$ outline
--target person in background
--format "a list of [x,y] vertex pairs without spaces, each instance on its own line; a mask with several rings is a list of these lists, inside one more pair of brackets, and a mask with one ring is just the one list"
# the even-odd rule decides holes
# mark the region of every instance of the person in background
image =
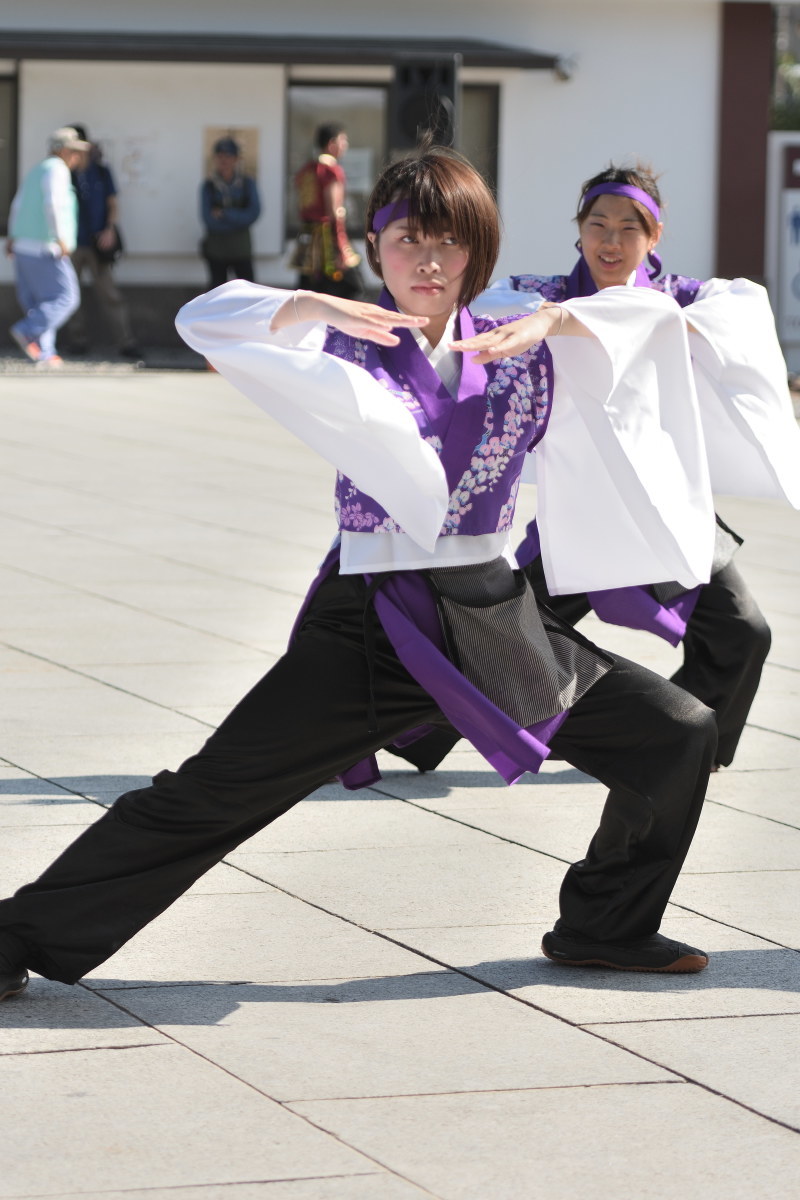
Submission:
[[24,316],[9,329],[11,336],[31,362],[48,368],[61,367],[62,361],[56,352],[56,333],[78,307],[80,300],[79,284],[71,259],[77,240],[77,203],[70,172],[79,167],[90,147],[73,127],[60,127],[50,137],[48,156],[28,172],[14,198],[10,211],[7,253],[14,258],[16,291]]
[[[112,265],[120,250],[117,191],[111,171],[103,161],[101,147],[90,139],[84,126],[75,124],[80,138],[90,144],[88,156],[81,167],[71,173],[78,200],[78,224],[77,245],[72,260],[79,281],[86,272],[90,276],[97,296],[112,326],[114,339],[123,358],[140,359],[142,352],[132,332],[127,306],[113,278]],[[71,353],[84,354],[89,347],[84,309],[80,306],[68,323],[66,330]]]
[[[653,170],[640,163],[630,166],[611,165],[584,183],[575,219],[579,232],[579,259],[569,276],[516,275],[496,282],[478,301],[480,312],[500,313],[595,293],[624,285],[661,291],[673,297],[685,312],[693,337],[694,374],[704,411],[705,441],[714,490],[728,494],[770,496],[800,507],[800,487],[797,483],[800,444],[785,382],[787,373],[774,332],[774,322],[765,290],[745,279],[703,281],[687,276],[661,273],[661,262],[655,250],[661,236],[661,197]],[[711,581],[688,591],[672,583],[576,594],[551,594],[545,579],[537,525],[532,522],[516,555],[539,599],[572,625],[592,609],[602,621],[652,632],[674,645],[682,644],[683,660],[671,679],[715,711],[720,736],[715,767],[731,765],[754,699],[771,642],[770,629],[733,559],[742,540],[718,516]]]
[[[703,450],[715,492],[783,500],[800,509],[800,440],[786,383],[787,375],[765,289],[745,279],[702,281],[692,277],[662,272],[656,249],[662,235],[661,198],[655,174],[639,162],[634,166],[610,166],[583,183],[576,216],[580,256],[569,275],[517,274],[498,280],[475,300],[475,311],[496,318],[579,297],[613,294],[619,288],[652,290],[670,295],[685,312],[692,340],[693,372],[703,415]],[[710,581],[693,589],[662,581],[586,592],[555,586],[545,572],[545,559],[553,560],[553,543],[541,539],[538,521],[531,521],[516,555],[539,601],[572,626],[592,611],[604,622],[651,632],[683,650],[683,660],[671,679],[715,712],[719,738],[714,770],[731,765],[755,697],[771,642],[770,629],[733,559],[741,540],[718,516]],[[388,748],[423,770],[434,769],[459,738],[455,730],[438,729],[409,746]],[[540,470],[547,472],[546,449],[538,454]]]
[[252,246],[250,229],[260,215],[261,207],[256,181],[243,173],[241,162],[241,148],[234,138],[226,135],[214,144],[214,167],[212,175],[203,182],[200,195],[202,221],[206,231],[200,248],[208,266],[210,288],[216,287],[232,278],[254,281]]
[[294,178],[302,226],[291,265],[299,272],[298,286],[326,294],[355,298],[363,294],[363,284],[357,268],[361,258],[352,248],[347,235],[345,201],[346,175],[338,160],[347,151],[349,144],[347,133],[340,124],[324,124],[317,129],[316,138],[319,155],[305,164]]

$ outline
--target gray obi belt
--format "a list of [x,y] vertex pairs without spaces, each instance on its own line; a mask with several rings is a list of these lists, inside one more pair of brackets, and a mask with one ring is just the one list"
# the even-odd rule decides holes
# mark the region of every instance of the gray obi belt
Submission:
[[[550,752],[547,744],[567,717],[570,708],[613,664],[614,660],[537,602],[523,571],[515,571],[503,557],[486,563],[367,576],[367,606],[372,599],[380,622],[402,664],[435,701],[450,722],[510,784],[529,771],[536,772]],[[346,787],[362,787],[381,778],[373,755],[341,776]],[[372,622],[364,621],[368,662],[372,657],[368,631]],[[411,732],[403,737],[404,745],[414,740]]]

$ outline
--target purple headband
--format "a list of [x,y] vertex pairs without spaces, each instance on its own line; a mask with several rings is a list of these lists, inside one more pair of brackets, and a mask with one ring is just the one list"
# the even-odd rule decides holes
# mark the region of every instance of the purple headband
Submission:
[[623,183],[607,182],[594,186],[583,195],[581,202],[581,207],[590,200],[602,194],[612,194],[626,196],[643,204],[651,213],[657,222],[660,218],[660,210],[653,197],[643,190],[635,186]]
[[[623,183],[605,182],[591,188],[581,197],[581,208],[589,201],[603,194],[621,195],[642,203],[650,212],[657,222],[660,218],[660,212],[658,204],[647,192],[633,185]],[[652,250],[648,254],[648,259],[653,268],[648,274],[651,279],[655,279],[661,272],[662,261],[659,255]]]
[[409,212],[409,200],[405,198],[387,204],[375,212],[372,223],[372,231],[378,233],[390,223],[395,220],[399,220],[407,216]]

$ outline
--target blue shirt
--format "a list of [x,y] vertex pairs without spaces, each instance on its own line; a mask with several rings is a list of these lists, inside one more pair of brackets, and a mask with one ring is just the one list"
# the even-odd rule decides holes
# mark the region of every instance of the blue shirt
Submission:
[[78,198],[78,246],[92,246],[94,236],[106,228],[108,221],[108,198],[116,194],[116,189],[110,169],[102,163],[92,162],[84,169],[73,174],[73,179]]

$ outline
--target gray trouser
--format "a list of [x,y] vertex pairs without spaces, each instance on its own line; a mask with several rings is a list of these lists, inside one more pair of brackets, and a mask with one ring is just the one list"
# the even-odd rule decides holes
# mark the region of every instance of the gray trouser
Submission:
[[[72,254],[72,263],[80,280],[87,271],[91,278],[98,301],[111,327],[111,332],[116,345],[121,347],[130,344],[133,340],[127,306],[120,291],[115,282],[111,264],[101,260],[92,247],[78,246]],[[85,308],[81,306],[67,324],[66,331],[68,338],[76,342],[87,341],[87,334]]]

